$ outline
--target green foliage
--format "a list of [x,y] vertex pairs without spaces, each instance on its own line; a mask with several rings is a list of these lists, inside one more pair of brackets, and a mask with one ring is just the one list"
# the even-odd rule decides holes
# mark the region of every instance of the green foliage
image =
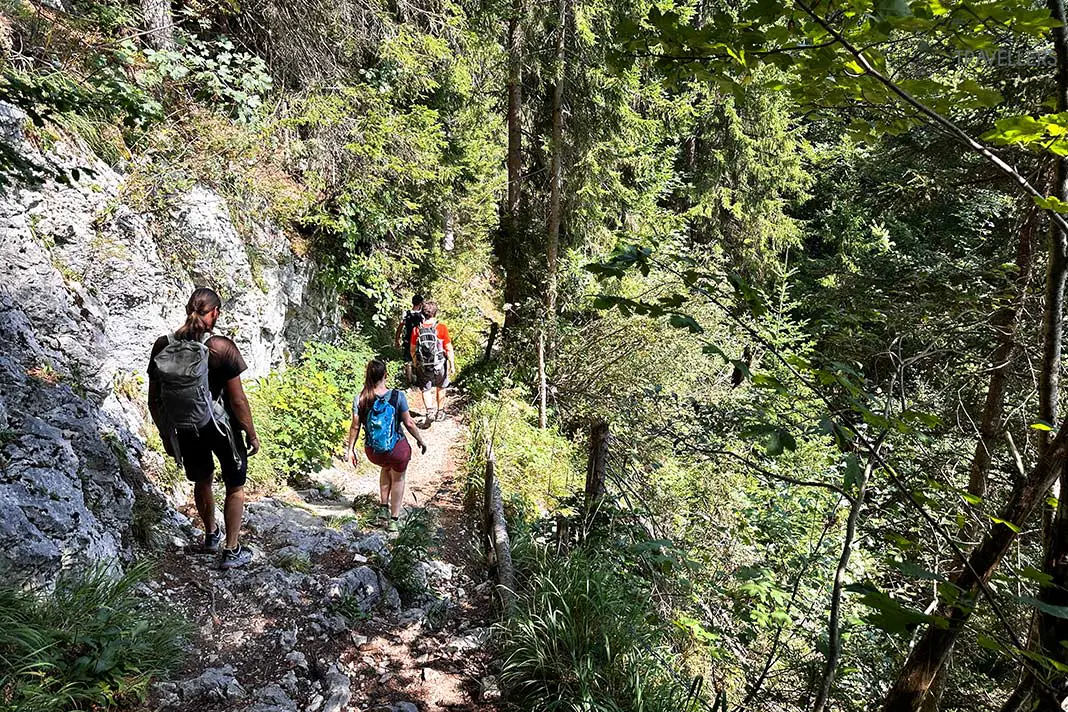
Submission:
[[311,569],[311,560],[305,552],[300,552],[288,551],[274,558],[274,562],[276,566],[290,572],[308,573]]
[[[263,463],[273,471],[287,478],[307,474],[323,466],[344,436],[347,423],[345,412],[339,405],[343,400],[340,392],[322,373],[301,371],[298,367],[260,379],[250,390],[250,404],[258,422],[257,431],[262,443],[262,458],[256,455],[251,461],[257,465]],[[255,487],[270,483],[270,479],[263,483],[258,476],[262,467],[250,467],[250,474]]]
[[425,593],[425,579],[417,575],[417,565],[428,558],[429,553],[435,542],[436,522],[431,511],[425,508],[409,509],[401,521],[396,538],[391,543],[388,561],[385,566],[384,571],[389,580],[393,583],[404,600],[408,601]]
[[343,617],[351,624],[371,619],[373,614],[363,609],[363,600],[360,596],[354,595],[347,595],[341,597],[334,605],[334,611]]
[[503,659],[501,680],[512,700],[526,710],[674,710],[697,709],[696,700],[690,700],[668,668],[675,659],[671,629],[659,623],[651,602],[651,585],[603,551],[579,551],[561,559],[543,551],[541,565],[525,582],[519,598],[519,613],[501,625],[499,648]]
[[145,700],[151,680],[174,669],[182,658],[182,644],[188,628],[175,612],[137,594],[136,588],[151,573],[147,565],[137,565],[120,576],[102,568],[78,574],[69,572],[60,578],[53,593],[32,593],[6,583],[0,591],[0,709],[24,712],[59,712],[64,710],[109,708]]
[[524,506],[544,511],[553,507],[556,499],[573,490],[579,483],[576,474],[581,457],[577,447],[553,428],[543,430],[538,427],[536,409],[517,399],[514,392],[505,391],[498,396],[488,397],[475,404],[468,413],[472,424],[468,459],[469,469],[468,488],[480,492],[485,464],[485,443],[493,441],[497,476],[504,492],[521,500]]
[[131,533],[137,542],[151,549],[159,549],[165,542],[159,527],[163,521],[167,511],[167,502],[154,493],[139,489],[135,493],[135,498],[130,527]]
[[272,374],[251,384],[248,390],[250,404],[261,443],[261,452],[249,460],[249,484],[253,489],[270,492],[286,480],[306,475],[324,466],[342,443],[350,422],[352,401],[362,387],[366,362],[375,356],[363,343],[354,339],[342,346],[310,342],[298,363],[283,371]]
[[[143,56],[156,75],[142,74],[142,83],[151,86],[168,82],[168,90],[186,90],[198,101],[221,107],[240,120],[249,121],[255,117],[261,106],[263,99],[272,87],[272,80],[262,59],[249,53],[236,50],[232,41],[227,36],[213,41],[203,41],[193,38],[176,50],[143,50]],[[133,54],[135,50],[132,43],[124,47]]]

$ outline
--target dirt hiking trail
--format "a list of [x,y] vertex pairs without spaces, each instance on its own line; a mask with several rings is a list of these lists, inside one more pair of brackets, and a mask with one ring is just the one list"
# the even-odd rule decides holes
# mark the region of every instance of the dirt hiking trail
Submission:
[[[255,549],[255,560],[246,568],[228,572],[214,571],[211,557],[190,555],[173,546],[162,559],[158,578],[149,584],[154,594],[174,603],[197,628],[187,666],[175,680],[156,684],[149,709],[266,712],[429,712],[440,710],[495,710],[499,692],[486,648],[494,615],[488,574],[475,553],[478,537],[474,517],[464,509],[461,489],[466,427],[456,412],[422,432],[429,451],[422,456],[416,446],[408,472],[401,532],[390,536],[375,519],[378,505],[378,469],[364,460],[356,469],[340,461],[310,478],[312,486],[248,503],[243,540]],[[412,552],[407,546],[418,522],[429,522],[430,553]],[[421,402],[409,392],[413,410]]]

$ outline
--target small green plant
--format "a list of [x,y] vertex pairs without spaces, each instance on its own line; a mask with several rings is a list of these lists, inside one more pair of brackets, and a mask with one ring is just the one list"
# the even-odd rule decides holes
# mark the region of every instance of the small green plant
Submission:
[[355,515],[345,515],[341,516],[332,516],[325,518],[325,525],[329,528],[337,531],[341,530],[344,526],[350,522],[358,522],[359,518]]
[[145,385],[144,377],[140,374],[134,373],[117,373],[113,382],[112,389],[115,395],[126,399],[135,402],[139,401]]
[[410,511],[402,521],[396,538],[391,546],[389,561],[385,568],[386,575],[405,599],[410,599],[425,592],[425,580],[416,573],[419,562],[424,561],[434,543],[434,517],[428,509],[415,509]]
[[139,489],[136,490],[130,528],[132,535],[137,542],[149,548],[155,549],[161,547],[164,541],[160,527],[166,512],[166,504],[161,498],[152,493]]
[[350,622],[350,624],[361,621],[369,620],[373,615],[362,608],[363,600],[361,597],[353,595],[347,595],[340,598],[334,606],[334,611]]
[[448,620],[449,616],[448,602],[444,599],[437,599],[425,608],[424,628],[431,631],[436,631],[442,629]]
[[357,495],[353,500],[352,505],[359,528],[364,529],[374,523],[381,507],[378,496],[368,493]]
[[275,557],[275,563],[278,567],[290,572],[299,573],[308,573],[311,569],[311,561],[308,555],[303,552],[291,552],[287,551]]
[[137,594],[137,586],[149,578],[150,566],[139,563],[120,576],[102,567],[62,576],[52,594],[26,591],[9,582],[0,588],[0,707],[23,712],[61,712],[73,709],[101,709],[143,700],[153,679],[176,668],[183,655],[182,646],[190,628],[175,612]]

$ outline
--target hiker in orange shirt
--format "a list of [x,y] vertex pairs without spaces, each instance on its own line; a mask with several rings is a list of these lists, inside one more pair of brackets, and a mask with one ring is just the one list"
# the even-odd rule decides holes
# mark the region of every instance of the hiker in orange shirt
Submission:
[[[421,390],[424,406],[426,427],[435,420],[440,421],[446,419],[445,398],[450,376],[455,374],[455,363],[454,352],[447,326],[437,320],[438,306],[434,301],[424,301],[422,309],[424,319],[418,328],[413,330],[410,339],[410,348],[412,359],[415,364],[413,385]],[[430,397],[432,390],[436,391],[432,403]]]

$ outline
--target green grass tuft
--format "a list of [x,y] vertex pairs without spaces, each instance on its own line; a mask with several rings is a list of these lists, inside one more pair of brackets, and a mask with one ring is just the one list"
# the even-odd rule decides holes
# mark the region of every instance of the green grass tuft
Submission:
[[0,709],[24,712],[55,712],[78,709],[99,709],[144,700],[152,680],[176,667],[183,655],[182,646],[189,627],[176,614],[156,602],[138,595],[135,588],[149,577],[150,567],[140,563],[116,578],[104,567],[62,577],[51,594],[28,592],[8,583],[0,587]]

